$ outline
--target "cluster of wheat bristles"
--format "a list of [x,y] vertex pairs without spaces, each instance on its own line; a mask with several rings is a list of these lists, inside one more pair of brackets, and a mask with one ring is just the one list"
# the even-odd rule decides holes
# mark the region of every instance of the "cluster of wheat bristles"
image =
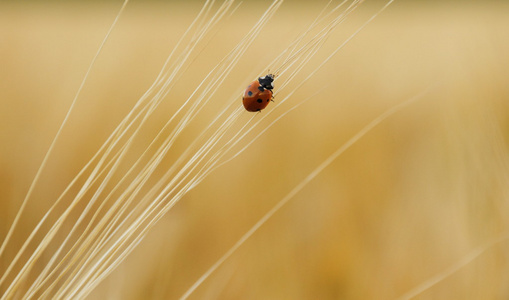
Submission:
[[[183,84],[201,59],[205,59],[208,47],[221,34],[224,25],[242,9],[244,4],[232,0],[220,1],[207,0],[199,7],[169,51],[163,65],[152,84],[130,108],[77,172],[49,203],[23,237],[17,236],[23,217],[33,204],[41,180],[47,176],[47,165],[53,160],[68,124],[72,118],[104,49],[115,35],[116,29],[131,4],[126,0],[123,4],[97,50],[65,115],[15,213],[10,216],[1,244],[0,287],[1,299],[80,299],[91,297],[97,289],[140,245],[176,204],[203,182],[224,167],[235,164],[268,130],[295,110],[322,96],[331,86],[307,86],[356,36],[372,24],[376,17],[392,4],[392,0],[377,6],[345,36],[337,37],[340,26],[365,4],[360,0],[325,3],[301,30],[285,43],[278,54],[272,56],[261,53],[279,36],[271,36],[269,26],[283,4],[280,0],[257,5],[256,18],[231,45],[220,50],[220,59],[213,60],[203,75],[195,76],[192,83]],[[242,233],[208,264],[175,293],[156,293],[146,298],[188,298],[278,211],[326,169],[341,155],[382,122],[401,110],[432,95],[448,82],[431,80],[420,84],[413,93],[371,117],[327,154],[288,189],[250,225],[243,225]],[[402,299],[410,299],[434,287],[489,250],[507,240],[507,235],[498,234],[450,263],[393,293]],[[240,96],[248,82],[269,72],[275,74],[274,103],[260,113],[247,113],[240,103]],[[233,90],[224,88],[238,73],[238,65],[253,59],[253,53],[260,53],[260,63],[242,72],[247,83]],[[497,198],[508,195],[503,182],[492,186]],[[505,220],[501,215],[497,226],[503,229]],[[162,122],[160,112],[171,111]],[[483,187],[481,198],[486,196],[488,189]],[[323,293],[324,298],[341,297]],[[494,153],[504,152],[500,144]],[[504,166],[497,173],[506,175]],[[220,293],[222,288],[217,288],[211,294]],[[501,209],[507,205],[500,201]],[[495,137],[493,143],[500,143]]]

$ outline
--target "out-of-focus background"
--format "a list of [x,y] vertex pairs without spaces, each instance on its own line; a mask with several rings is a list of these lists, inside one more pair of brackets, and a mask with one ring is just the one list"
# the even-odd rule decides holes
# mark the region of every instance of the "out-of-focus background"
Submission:
[[[313,180],[256,233],[192,295],[191,299],[394,299],[460,261],[475,248],[507,233],[509,226],[509,70],[509,4],[505,1],[397,1],[358,35],[273,114],[277,116],[322,88],[322,92],[283,118],[238,157],[216,171],[183,198],[150,233],[125,262],[91,293],[88,299],[176,299],[224,253],[248,229],[334,151],[378,115],[438,82],[437,88],[377,126]],[[0,7],[0,234],[2,241],[100,43],[122,2],[29,2],[1,2]],[[202,2],[149,2],[133,0],[128,4],[96,64],[7,249],[0,261],[2,273],[36,223],[153,81],[167,56],[201,7]],[[216,99],[218,107],[239,88],[255,78],[324,8],[327,1],[295,2],[285,2],[235,68]],[[445,279],[419,295],[416,299],[507,299],[509,295],[509,241],[501,241]],[[209,71],[238,42],[271,2],[246,1],[220,24],[213,37],[154,116],[153,129],[155,133]],[[277,92],[283,98],[317,65],[384,4],[379,1],[368,1],[339,26],[306,68],[284,89]],[[217,115],[216,105],[208,105],[203,115]],[[276,107],[272,102],[262,114]],[[206,126],[197,121],[194,127]]]

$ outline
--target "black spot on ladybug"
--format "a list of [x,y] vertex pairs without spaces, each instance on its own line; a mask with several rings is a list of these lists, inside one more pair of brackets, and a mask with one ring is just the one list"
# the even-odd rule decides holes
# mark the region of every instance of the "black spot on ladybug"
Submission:
[[269,102],[271,100],[269,99],[266,101]]
[[250,91],[248,91],[248,96],[252,96],[253,93]]
[[259,103],[262,103],[262,99],[257,99],[258,104]]

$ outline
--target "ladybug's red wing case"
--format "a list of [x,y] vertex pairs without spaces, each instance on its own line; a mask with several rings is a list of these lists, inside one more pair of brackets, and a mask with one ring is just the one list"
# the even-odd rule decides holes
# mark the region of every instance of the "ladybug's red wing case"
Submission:
[[253,81],[247,88],[244,93],[243,100],[243,104],[246,110],[252,112],[259,111],[263,109],[268,105],[271,100],[272,96],[272,91],[264,88],[261,92],[259,88],[260,85],[258,81]]

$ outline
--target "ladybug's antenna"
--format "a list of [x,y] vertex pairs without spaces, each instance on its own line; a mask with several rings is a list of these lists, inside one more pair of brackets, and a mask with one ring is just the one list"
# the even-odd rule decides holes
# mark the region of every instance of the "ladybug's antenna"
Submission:
[[268,73],[272,75],[272,76],[274,80],[278,77],[277,70],[275,70],[277,71],[271,74],[270,72]]
[[268,69],[267,73],[269,76],[270,74],[272,78],[275,79],[278,75],[277,74],[277,70],[275,73],[271,73],[270,70],[271,69]]

